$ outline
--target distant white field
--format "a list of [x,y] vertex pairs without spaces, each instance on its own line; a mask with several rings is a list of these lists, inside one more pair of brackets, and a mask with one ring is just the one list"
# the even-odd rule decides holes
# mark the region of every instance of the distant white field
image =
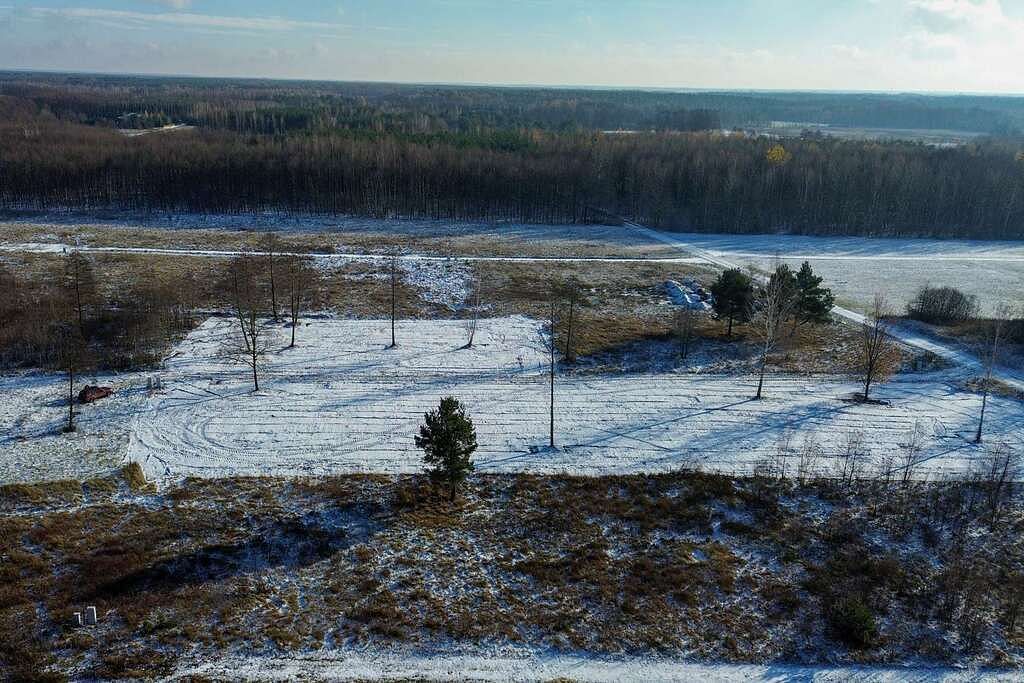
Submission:
[[992,311],[1000,304],[1019,305],[1024,279],[1024,242],[921,239],[883,239],[877,238],[671,233],[671,237],[730,261],[766,270],[772,268],[776,259],[797,268],[806,259],[847,306],[856,308],[870,306],[876,292],[883,292],[890,302],[902,310],[923,285],[954,286],[977,296],[985,311]]
[[[543,330],[537,321],[514,317],[482,320],[474,348],[466,349],[463,323],[452,321],[400,321],[398,349],[387,349],[390,323],[379,321],[315,320],[300,330],[298,348],[276,352],[269,361],[260,394],[253,394],[246,370],[218,358],[221,341],[234,324],[228,319],[210,319],[187,338],[168,362],[164,387],[134,419],[128,456],[156,477],[420,471],[422,462],[412,440],[424,413],[449,393],[465,401],[477,425],[480,448],[475,457],[479,470],[489,472],[560,472],[593,474],[666,471],[683,467],[746,473],[776,449],[783,434],[791,434],[794,451],[811,438],[825,453],[817,467],[826,475],[849,432],[863,431],[874,456],[897,451],[915,424],[924,432],[927,461],[920,467],[920,475],[966,472],[983,451],[970,443],[980,398],[956,390],[949,375],[908,376],[878,388],[877,396],[892,405],[860,405],[845,399],[859,387],[844,378],[769,377],[765,401],[752,401],[755,378],[743,376],[657,375],[559,378],[556,385],[556,450],[548,450],[548,390]],[[1024,406],[1018,401],[997,398],[989,402],[990,431],[1019,448],[1024,442]]]

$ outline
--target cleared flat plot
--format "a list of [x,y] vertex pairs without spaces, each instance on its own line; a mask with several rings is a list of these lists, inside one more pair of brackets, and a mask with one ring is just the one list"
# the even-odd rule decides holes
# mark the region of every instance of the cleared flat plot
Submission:
[[440,220],[376,219],[339,216],[308,216],[292,213],[241,215],[154,213],[136,214],[119,212],[108,215],[70,214],[27,214],[22,217],[0,217],[0,241],[12,244],[68,241],[94,247],[182,248],[231,250],[259,248],[259,231],[278,231],[289,248],[337,253],[388,253],[395,250],[440,256],[661,258],[679,256],[679,252],[660,242],[638,234],[629,227],[591,224],[559,225],[523,224],[508,222],[461,222]]
[[1024,281],[1024,241],[989,241],[769,235],[681,234],[672,233],[672,237],[733,262],[765,270],[771,269],[776,258],[796,268],[806,259],[844,303],[854,308],[863,308],[871,304],[876,292],[883,292],[892,304],[902,310],[923,285],[953,286],[978,297],[985,311],[993,311],[999,303],[1018,305]]
[[133,414],[146,405],[146,376],[141,373],[81,377],[76,389],[82,388],[82,382],[110,387],[115,390],[114,396],[89,405],[76,406],[78,432],[71,434],[61,433],[67,421],[67,375],[37,372],[0,375],[0,483],[28,482],[67,479],[84,479],[106,473],[122,465],[129,441],[129,430]]
[[[950,375],[911,375],[878,388],[877,395],[892,405],[861,405],[848,400],[858,385],[841,377],[769,377],[765,401],[752,401],[755,377],[675,374],[558,378],[556,389],[556,449],[548,449],[548,404],[545,338],[540,324],[523,316],[482,320],[474,348],[465,350],[465,324],[455,321],[404,321],[399,323],[399,348],[386,349],[390,336],[388,321],[315,320],[300,330],[299,347],[272,353],[259,394],[254,394],[246,369],[220,359],[222,341],[235,324],[229,319],[210,319],[187,338],[167,364],[165,387],[134,420],[129,456],[156,477],[420,471],[422,460],[412,440],[424,413],[449,394],[464,400],[476,422],[480,447],[475,459],[481,472],[564,472],[586,474],[665,471],[686,467],[745,473],[776,450],[783,434],[792,434],[792,459],[806,439],[814,440],[824,452],[817,469],[828,475],[849,432],[863,431],[875,457],[897,451],[915,424],[924,432],[926,460],[919,474],[962,473],[984,452],[970,443],[980,398],[957,390]],[[1024,409],[1019,401],[997,398],[989,402],[991,433],[1019,447],[1024,441]]]

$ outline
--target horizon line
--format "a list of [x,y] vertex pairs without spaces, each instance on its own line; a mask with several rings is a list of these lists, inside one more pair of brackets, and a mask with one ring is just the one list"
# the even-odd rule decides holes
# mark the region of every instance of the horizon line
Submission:
[[188,73],[97,71],[65,69],[47,69],[20,67],[0,67],[0,73],[142,78],[224,80],[302,83],[319,83],[445,87],[568,90],[687,93],[820,94],[852,94],[896,96],[904,95],[938,97],[957,97],[1024,98],[1024,92],[967,91],[948,91],[865,89],[762,88],[743,87],[649,86],[574,84],[509,83],[460,81],[419,81],[360,79],[340,79],[305,77],[210,75]]

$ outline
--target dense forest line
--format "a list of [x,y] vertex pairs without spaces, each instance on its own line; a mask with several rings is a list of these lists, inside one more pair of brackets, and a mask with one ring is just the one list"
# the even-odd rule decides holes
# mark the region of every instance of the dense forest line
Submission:
[[144,127],[170,121],[239,132],[269,134],[300,130],[360,129],[413,134],[474,131],[483,128],[526,128],[565,132],[580,130],[703,130],[756,126],[775,121],[896,129],[957,130],[1004,136],[1024,133],[1024,98],[999,96],[955,96],[908,94],[692,91],[485,87],[189,78],[0,72],[0,94],[26,99],[64,121],[116,127]]
[[[541,110],[558,111],[558,90],[533,98],[530,90],[454,89],[447,100],[438,89],[361,85],[348,95],[351,111],[307,83],[276,91],[259,82],[149,82],[82,77],[85,83],[67,87],[24,79],[0,82],[0,137],[0,208],[16,210],[119,209],[203,212],[250,212],[276,210],[396,217],[533,222],[589,222],[613,214],[668,229],[703,231],[1024,238],[1024,143],[1015,138],[983,138],[966,145],[944,148],[908,142],[847,141],[814,135],[784,140],[704,128],[711,111],[650,108],[645,93],[624,94],[615,105],[634,114],[677,120],[663,129],[629,135],[604,133],[584,116],[568,127],[555,122],[526,125]],[[192,122],[193,129],[129,137],[113,129],[127,112],[147,124]],[[400,93],[406,105],[385,105],[389,92]],[[333,116],[331,125],[311,122],[316,116]],[[178,104],[145,109],[161,98]],[[472,108],[455,92],[480,101]],[[377,92],[377,100],[358,92]]]

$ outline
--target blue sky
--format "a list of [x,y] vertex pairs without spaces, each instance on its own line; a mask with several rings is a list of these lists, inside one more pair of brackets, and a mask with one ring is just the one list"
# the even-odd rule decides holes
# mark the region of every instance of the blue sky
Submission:
[[1024,0],[555,0],[394,0],[325,2],[253,0],[0,0],[0,68],[29,68],[88,71],[393,81],[661,87],[989,92],[1024,93]]

